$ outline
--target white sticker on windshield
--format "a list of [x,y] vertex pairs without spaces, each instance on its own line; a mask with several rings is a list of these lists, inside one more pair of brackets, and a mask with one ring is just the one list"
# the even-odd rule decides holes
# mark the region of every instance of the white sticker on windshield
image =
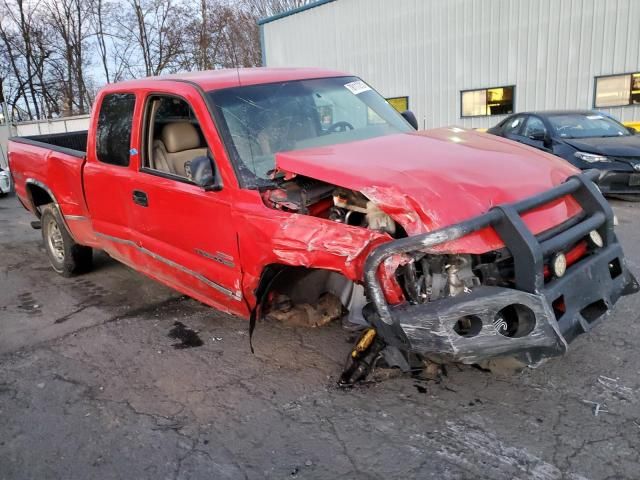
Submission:
[[587,116],[587,119],[592,120],[596,120],[603,119],[604,117],[600,115],[590,115],[592,116]]
[[361,80],[357,80],[346,84],[344,85],[349,91],[355,95],[371,90],[371,88],[362,81]]

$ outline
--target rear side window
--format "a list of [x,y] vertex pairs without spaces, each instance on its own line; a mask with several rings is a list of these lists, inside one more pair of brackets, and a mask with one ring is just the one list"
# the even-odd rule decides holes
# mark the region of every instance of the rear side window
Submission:
[[99,114],[97,133],[97,157],[100,162],[121,166],[129,166],[131,134],[135,101],[135,95],[126,93],[107,94],[103,99]]

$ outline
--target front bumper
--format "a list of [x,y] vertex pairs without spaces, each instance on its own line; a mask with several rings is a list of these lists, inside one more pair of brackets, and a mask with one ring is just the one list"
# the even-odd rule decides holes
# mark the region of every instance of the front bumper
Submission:
[[[608,312],[620,296],[638,290],[637,282],[626,268],[621,247],[613,233],[613,211],[591,180],[597,177],[597,171],[569,178],[564,184],[515,204],[498,206],[483,215],[442,230],[399,240],[378,247],[368,257],[365,268],[365,278],[369,296],[375,308],[368,319],[386,343],[404,350],[466,363],[476,363],[493,357],[514,356],[531,366],[548,357],[564,354],[567,344],[580,334],[588,331]],[[468,293],[419,305],[388,306],[376,275],[379,264],[393,254],[426,249],[491,225],[501,237],[514,259],[516,288],[481,286]],[[540,240],[531,233],[519,215],[565,195],[573,195],[584,211],[583,220],[550,237]],[[604,245],[568,268],[564,276],[545,283],[543,270],[545,257],[551,253],[563,251],[594,229],[598,230],[604,240]],[[507,312],[520,328],[508,336],[504,335],[504,319]],[[476,327],[459,334],[456,325],[462,318],[473,321]]]
[[624,171],[601,171],[597,180],[596,181],[601,191],[605,194],[635,194],[640,195],[640,184],[633,184],[637,182],[631,180],[640,178],[640,172]]

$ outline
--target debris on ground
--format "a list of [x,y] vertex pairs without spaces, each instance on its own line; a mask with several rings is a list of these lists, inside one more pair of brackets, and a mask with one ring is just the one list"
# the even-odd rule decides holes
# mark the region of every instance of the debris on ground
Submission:
[[414,386],[419,393],[426,394],[428,391],[426,387],[416,383]]
[[498,357],[493,359],[485,360],[478,365],[484,370],[500,376],[513,376],[518,374],[527,368],[527,365],[514,357]]
[[603,409],[604,406],[606,409],[606,404],[602,404],[597,402],[587,401],[589,400],[583,400],[583,403],[587,404],[592,405],[592,409],[593,413],[596,417],[601,413],[608,413],[608,410]]
[[601,375],[597,378],[598,385],[599,384],[615,396],[629,401],[633,400],[634,396],[634,391],[630,388],[625,386],[620,383],[619,377],[613,378]]
[[323,294],[316,304],[303,303],[295,305],[287,295],[278,295],[274,300],[270,311],[267,316],[268,319],[276,320],[291,326],[312,327],[321,327],[341,317],[343,313],[343,307],[339,298],[330,293]]
[[173,328],[169,332],[167,337],[179,340],[181,342],[172,344],[173,348],[178,349],[192,348],[202,346],[203,342],[199,336],[197,331],[194,330],[185,326],[182,322],[176,321]]
[[425,359],[424,362],[424,368],[421,372],[422,377],[428,380],[440,380],[444,376],[446,376],[446,370],[444,365]]

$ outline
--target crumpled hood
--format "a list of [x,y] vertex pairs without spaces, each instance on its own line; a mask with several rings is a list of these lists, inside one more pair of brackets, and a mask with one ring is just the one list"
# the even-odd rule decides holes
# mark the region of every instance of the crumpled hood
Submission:
[[[408,134],[399,134],[342,144],[280,153],[276,155],[276,166],[280,170],[313,178],[338,186],[361,192],[401,224],[410,235],[431,231],[463,221],[486,212],[494,206],[519,200],[552,188],[580,171],[562,159],[502,138],[469,130],[453,127]],[[564,198],[526,214],[523,219],[535,234],[564,222],[581,209],[572,198]],[[502,247],[503,243],[492,229],[487,229],[447,244],[441,249],[453,252],[482,253]]]
[[563,139],[563,141],[580,151],[603,155],[625,157],[640,157],[640,135],[625,136],[598,138]]

